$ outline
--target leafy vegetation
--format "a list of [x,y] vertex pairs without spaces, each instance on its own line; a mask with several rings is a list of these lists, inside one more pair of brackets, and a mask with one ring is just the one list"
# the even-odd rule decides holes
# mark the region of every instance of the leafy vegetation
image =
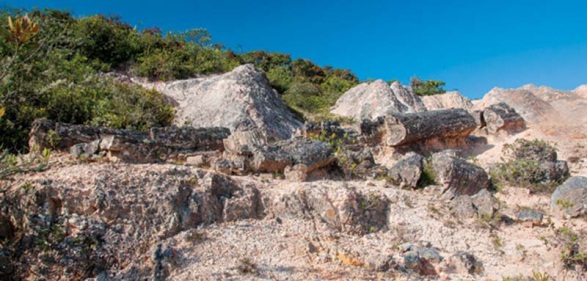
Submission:
[[281,93],[290,107],[308,116],[319,116],[327,114],[328,109],[342,93],[358,83],[357,77],[348,70],[317,66],[309,60],[293,59],[287,54],[256,51],[240,54],[225,49],[221,44],[213,44],[209,33],[203,29],[195,29],[184,32],[162,34],[161,30],[155,27],[139,30],[122,21],[119,17],[99,15],[77,18],[67,12],[49,9],[28,11],[14,9],[0,10],[0,132],[0,146],[11,151],[25,151],[30,125],[34,119],[44,117],[75,124],[88,124],[121,128],[146,129],[151,126],[166,126],[172,121],[173,112],[160,93],[121,82],[103,73],[115,71],[156,80],[182,79],[204,75],[227,72],[239,65],[250,63],[265,71],[271,85]]
[[431,80],[423,81],[417,77],[411,78],[411,86],[413,90],[417,95],[424,96],[442,94],[446,92],[442,86],[445,86],[445,82],[437,80]]
[[543,163],[552,163],[557,160],[556,149],[546,142],[539,140],[532,140],[518,139],[513,144],[505,145],[502,152],[509,160],[503,163],[499,164],[491,170],[492,183],[498,186],[502,186],[507,183],[528,188],[535,192],[548,191],[558,184],[565,180],[565,176],[558,178],[553,178],[550,174],[550,168],[544,168]]

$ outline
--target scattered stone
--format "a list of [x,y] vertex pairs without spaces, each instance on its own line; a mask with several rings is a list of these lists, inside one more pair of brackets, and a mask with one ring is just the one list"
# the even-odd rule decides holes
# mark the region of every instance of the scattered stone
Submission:
[[439,264],[442,260],[442,258],[436,249],[428,247],[420,247],[409,244],[404,247],[404,266],[407,268],[412,270],[416,273],[422,275],[437,275],[438,273],[434,265],[435,264]]
[[462,195],[454,198],[449,204],[451,210],[453,215],[459,218],[472,218],[477,215],[477,211],[470,196],[466,195]]
[[533,227],[536,226],[542,226],[544,214],[538,211],[534,210],[522,210],[517,213],[517,217],[516,221],[522,223],[527,223]]
[[382,254],[377,254],[375,255],[370,255],[368,259],[367,259],[365,263],[368,268],[374,271],[381,272],[389,271],[393,256]]
[[435,181],[440,184],[445,188],[445,193],[450,197],[461,195],[475,195],[481,190],[489,188],[489,178],[485,170],[480,167],[470,163],[463,159],[454,156],[449,152],[440,152],[432,155],[432,166],[435,176]]
[[213,170],[219,173],[225,174],[228,175],[232,175],[235,168],[235,166],[233,162],[227,159],[219,158],[221,159],[217,159],[211,163],[211,166]]
[[469,253],[465,252],[459,251],[449,258],[448,265],[445,271],[449,273],[466,274],[480,274],[484,272],[483,264],[473,255]]
[[553,209],[557,210],[561,210],[568,215],[572,217],[578,217],[587,213],[587,177],[579,176],[574,176],[565,181],[564,183],[558,186],[552,195],[550,204]]
[[418,187],[419,182],[422,174],[423,164],[423,156],[416,153],[410,152],[400,159],[389,171],[389,176],[394,184],[398,185],[400,188],[409,187],[414,188]]
[[488,218],[492,218],[494,214],[499,207],[499,203],[495,197],[487,189],[483,189],[476,194],[471,197],[474,206],[476,210],[477,215],[481,217]]

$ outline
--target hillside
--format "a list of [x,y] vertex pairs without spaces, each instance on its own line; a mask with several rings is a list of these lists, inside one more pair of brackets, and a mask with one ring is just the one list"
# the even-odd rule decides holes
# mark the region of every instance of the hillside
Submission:
[[516,89],[495,88],[474,104],[457,92],[444,93],[442,81],[416,81],[409,86],[380,80],[360,82],[351,71],[319,66],[309,61],[262,51],[238,54],[214,44],[203,30],[163,35],[156,28],[138,31],[116,18],[97,16],[76,18],[62,11],[42,10],[22,15],[22,11],[6,11],[0,22],[10,21],[12,27],[3,26],[0,48],[5,66],[1,72],[0,139],[3,150],[0,154],[0,280],[587,280],[587,138],[585,85],[571,92],[529,85]]

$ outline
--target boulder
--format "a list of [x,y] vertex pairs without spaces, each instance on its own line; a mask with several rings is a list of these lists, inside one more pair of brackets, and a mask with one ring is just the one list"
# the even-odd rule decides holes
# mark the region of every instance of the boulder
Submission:
[[393,167],[389,169],[389,176],[394,184],[398,185],[401,188],[405,187],[409,187],[413,188],[418,187],[419,182],[422,174],[423,164],[423,156],[416,153],[410,152],[403,156]]
[[551,197],[550,205],[553,209],[560,210],[572,217],[577,217],[587,213],[587,177],[579,176],[575,176],[570,178],[556,188]]
[[499,102],[501,103],[494,104],[483,110],[481,114],[481,129],[484,129],[487,133],[492,134],[502,131],[509,133],[513,133],[521,131],[525,129],[525,122],[523,118],[512,108],[504,102]]
[[528,223],[532,226],[541,226],[543,223],[544,214],[538,211],[534,210],[522,210],[517,213],[516,218],[516,222],[523,223]]
[[439,264],[443,258],[436,249],[429,247],[420,247],[413,245],[409,244],[404,247],[404,266],[408,269],[412,270],[416,273],[420,275],[437,275],[437,271],[435,265]]
[[428,111],[436,110],[451,109],[464,109],[469,111],[474,107],[470,100],[463,96],[460,92],[456,91],[451,91],[443,94],[424,96],[420,97],[425,106]]
[[524,89],[510,89],[494,88],[489,92],[487,93],[479,103],[475,104],[474,109],[483,111],[482,110],[489,107],[494,104],[505,103],[511,107],[528,123],[533,124],[555,120],[559,120],[560,116],[550,104],[535,95],[531,91]]
[[410,89],[403,86],[396,82],[391,85],[381,80],[370,82],[362,83],[350,89],[340,97],[332,108],[331,113],[342,116],[354,118],[356,120],[369,119],[369,120],[392,113],[414,112],[425,111],[426,109],[420,98]]
[[145,83],[145,87],[153,87],[173,99],[176,104],[176,113],[175,124],[188,124],[194,127],[226,127],[232,132],[243,130],[259,129],[268,140],[290,139],[294,130],[300,129],[302,123],[294,117],[276,91],[272,89],[264,73],[250,64],[238,66],[228,73],[206,77],[183,80],[167,83],[151,84]]
[[483,168],[470,163],[463,159],[457,157],[448,151],[443,151],[433,155],[431,160],[435,181],[444,187],[444,192],[448,194],[451,197],[462,195],[475,195],[481,190],[489,188],[489,177]]

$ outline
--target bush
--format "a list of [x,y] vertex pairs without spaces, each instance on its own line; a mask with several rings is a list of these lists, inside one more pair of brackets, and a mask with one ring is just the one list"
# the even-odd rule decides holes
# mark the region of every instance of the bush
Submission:
[[524,139],[518,139],[513,144],[505,145],[502,152],[508,161],[497,165],[491,169],[491,173],[492,183],[499,187],[505,184],[510,184],[528,188],[532,191],[536,192],[545,191],[551,191],[554,187],[562,182],[566,177],[553,178],[549,173],[549,165],[554,165],[556,158],[556,149],[544,141],[536,140],[529,141]]
[[[224,49],[221,44],[212,44],[210,35],[203,29],[193,29],[185,32],[162,35],[160,29],[154,28],[138,31],[115,16],[99,15],[77,18],[66,12],[48,9],[34,10],[27,14],[25,10],[8,9],[0,11],[0,124],[0,145],[14,152],[26,150],[29,128],[34,119],[43,117],[76,124],[92,124],[122,128],[145,129],[149,126],[169,124],[173,112],[160,94],[104,78],[103,72],[114,71],[125,71],[154,80],[166,80],[181,79],[226,72],[241,64],[251,63],[266,72],[271,85],[281,93],[287,105],[295,111],[302,112],[308,119],[333,118],[328,113],[329,109],[344,92],[358,83],[357,77],[349,70],[321,67],[308,60],[300,59],[292,60],[288,54],[257,51],[240,54]],[[18,33],[8,25],[8,17],[25,32]]]
[[411,79],[411,86],[413,90],[417,95],[424,96],[442,94],[446,92],[443,88],[446,82],[435,80],[422,81],[421,79],[415,77]]

